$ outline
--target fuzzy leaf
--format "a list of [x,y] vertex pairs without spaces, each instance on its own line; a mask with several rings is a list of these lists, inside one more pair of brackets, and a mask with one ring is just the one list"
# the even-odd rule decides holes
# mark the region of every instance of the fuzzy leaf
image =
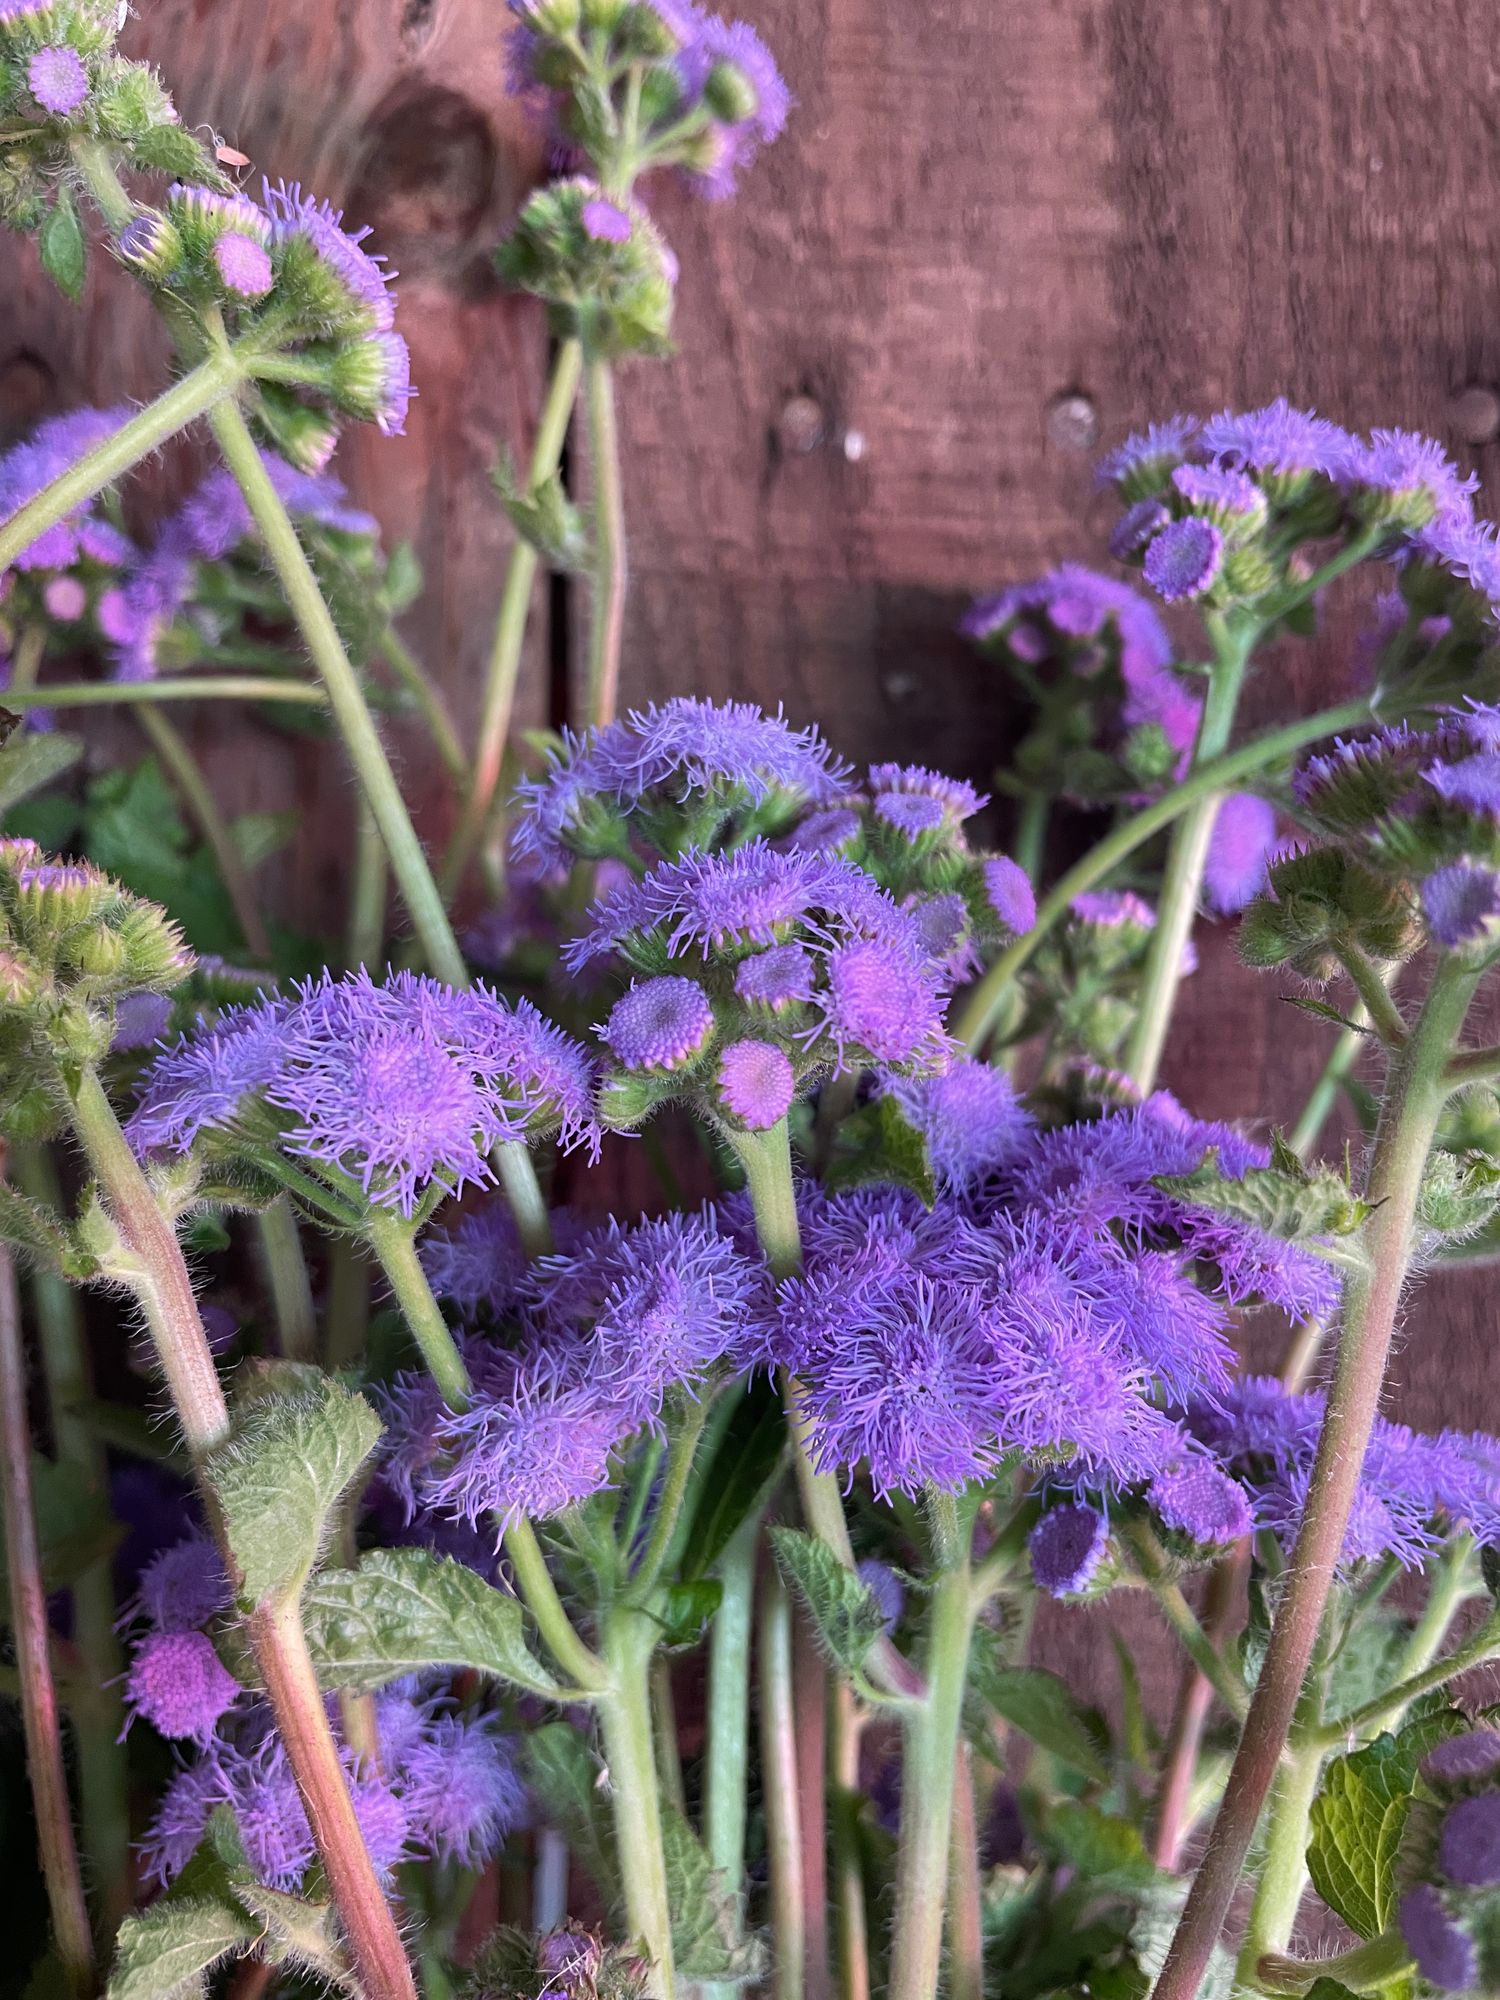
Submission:
[[71,190],[64,184],[59,187],[54,204],[39,233],[39,249],[43,268],[69,300],[76,303],[81,299],[87,271],[87,242]]
[[743,1523],[758,1511],[779,1472],[787,1446],[786,1424],[780,1401],[770,1385],[758,1377],[745,1388],[722,1439],[707,1459],[701,1484],[695,1479],[688,1503],[688,1527],[680,1575],[689,1582],[711,1570]]
[[528,1782],[543,1818],[561,1832],[609,1905],[617,1907],[622,1899],[615,1862],[604,1769],[586,1738],[569,1723],[558,1721],[527,1732],[523,1738]]
[[1375,1938],[1390,1920],[1394,1902],[1396,1853],[1410,1807],[1420,1751],[1386,1732],[1360,1752],[1333,1760],[1324,1773],[1322,1788],[1311,1810],[1308,1867],[1315,1887],[1326,1903],[1363,1939]]
[[675,1583],[668,1586],[660,1613],[662,1645],[678,1647],[695,1645],[702,1637],[708,1623],[717,1611],[723,1596],[723,1586],[717,1579],[701,1578],[689,1582]]
[[1041,1828],[1041,1837],[1048,1848],[1056,1851],[1095,1890],[1137,1890],[1156,1881],[1159,1871],[1147,1852],[1140,1830],[1127,1820],[1080,1801],[1064,1799],[1049,1807]]
[[1341,1982],[1327,1976],[1320,1976],[1307,1990],[1305,2000],[1359,2000],[1359,1996]]
[[548,1697],[558,1694],[557,1684],[527,1647],[522,1606],[461,1563],[416,1547],[371,1552],[356,1569],[328,1569],[311,1580],[304,1593],[303,1614],[310,1648],[322,1682],[327,1687],[367,1693],[394,1679],[435,1666],[472,1669]]
[[806,1607],[829,1656],[848,1673],[858,1673],[870,1648],[885,1629],[885,1616],[875,1595],[825,1544],[804,1531],[774,1526],[768,1531],[776,1561]]
[[13,734],[0,749],[0,814],[6,813],[24,800],[52,783],[78,761],[83,749],[81,738],[60,732]]
[[682,1978],[740,1984],[760,1977],[764,1970],[764,1954],[757,1940],[744,1938],[739,1900],[726,1887],[721,1872],[713,1868],[703,1846],[681,1813],[668,1802],[662,1809],[662,1837],[674,1954]]
[[97,1268],[94,1262],[74,1241],[71,1235],[48,1207],[31,1199],[7,1182],[0,1182],[0,1240],[29,1255],[51,1272],[80,1279],[90,1276]]
[[1419,1192],[1418,1227],[1459,1243],[1476,1236],[1495,1217],[1500,1200],[1500,1164],[1481,1152],[1458,1154],[1440,1149],[1430,1155]]
[[228,185],[211,151],[181,126],[156,125],[136,138],[131,148],[135,162],[142,169],[164,173],[173,179],[200,186],[223,187]]
[[219,1501],[235,1562],[243,1573],[243,1598],[250,1607],[299,1592],[316,1564],[337,1502],[377,1442],[382,1429],[371,1405],[335,1381],[324,1377],[316,1387],[293,1392],[275,1391],[251,1407],[231,1438],[208,1458],[207,1478]]
[[225,1904],[207,1899],[172,1899],[125,1918],[118,1933],[115,1958],[105,2000],[185,2000],[204,1991],[207,1972],[232,1952],[254,1941],[256,1928],[242,1913]]
[[507,454],[494,469],[492,476],[496,492],[517,533],[535,549],[548,568],[561,572],[580,571],[589,562],[589,541],[582,514],[568,497],[560,477],[555,472],[528,490],[521,482]]
[[386,607],[393,617],[412,607],[421,595],[424,585],[423,568],[410,541],[401,541],[394,546],[389,554],[383,588]]
[[1354,1234],[1370,1213],[1369,1205],[1354,1195],[1343,1176],[1323,1167],[1308,1171],[1277,1137],[1270,1167],[1248,1169],[1244,1175],[1230,1180],[1219,1173],[1215,1149],[1211,1149],[1203,1163],[1187,1175],[1155,1176],[1155,1184],[1173,1197],[1232,1217],[1288,1242]]
[[1107,1740],[1097,1714],[1079,1704],[1064,1682],[1045,1668],[995,1666],[977,1654],[975,1662],[975,1693],[993,1712],[1072,1769],[1100,1783],[1109,1782],[1110,1772],[1106,1757]]
[[[33,1505],[44,1585],[50,1593],[68,1587],[117,1546],[122,1536],[103,1495],[87,1482],[80,1479],[75,1468],[59,1464],[35,1450],[31,1456]],[[0,1617],[9,1622],[8,1571],[4,1551],[0,1547]]]
[[871,1182],[882,1182],[910,1189],[930,1208],[936,1198],[936,1187],[925,1139],[903,1116],[893,1097],[882,1097],[850,1114],[839,1128],[840,1149],[825,1177],[831,1189],[845,1189]]
[[249,1882],[237,1886],[237,1898],[257,1921],[262,1931],[260,1951],[273,1966],[288,1963],[309,1972],[331,1985],[357,1994],[352,1969],[339,1939],[336,1916],[331,1903],[315,1902]]

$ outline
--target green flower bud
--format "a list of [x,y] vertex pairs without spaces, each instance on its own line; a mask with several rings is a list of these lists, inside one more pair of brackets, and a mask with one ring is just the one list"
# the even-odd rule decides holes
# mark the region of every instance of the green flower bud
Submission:
[[129,222],[114,241],[113,249],[120,260],[155,283],[168,284],[180,274],[184,260],[184,247],[179,231],[167,217],[152,210],[142,210]]
[[504,277],[549,302],[554,329],[563,337],[576,336],[596,355],[665,351],[668,344],[677,263],[647,215],[636,203],[612,201],[595,182],[580,178],[555,183],[534,195],[496,260]]
[[704,82],[703,99],[713,114],[725,124],[738,125],[747,122],[754,116],[758,106],[758,98],[751,79],[739,66],[729,61],[721,60],[712,65]]
[[91,91],[91,105],[102,132],[129,145],[141,141],[157,127],[177,125],[178,119],[172,100],[153,70],[141,63],[116,59],[100,66]]
[[293,392],[281,385],[260,384],[254,414],[277,450],[299,470],[315,474],[325,470],[339,439],[338,422],[326,411],[301,401]]
[[126,946],[119,933],[103,927],[86,927],[75,937],[66,940],[59,955],[61,962],[74,968],[84,978],[95,981],[116,979],[124,969],[126,962]]

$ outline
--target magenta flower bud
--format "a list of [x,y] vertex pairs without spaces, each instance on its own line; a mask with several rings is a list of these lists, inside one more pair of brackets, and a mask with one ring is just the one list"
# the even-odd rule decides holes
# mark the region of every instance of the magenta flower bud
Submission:
[[727,1045],[721,1056],[718,1074],[719,1100],[731,1114],[751,1130],[768,1130],[784,1117],[795,1095],[795,1075],[790,1061],[782,1049],[768,1042],[747,1039]]
[[1082,1502],[1070,1502],[1049,1509],[1032,1530],[1028,1541],[1033,1577],[1039,1588],[1055,1598],[1078,1594],[1088,1588],[1103,1561],[1109,1543],[1109,1524],[1104,1515]]
[[600,1032],[617,1059],[626,1069],[674,1069],[701,1052],[714,1027],[713,1011],[702,988],[693,980],[680,976],[664,976],[635,984],[615,1005]]
[[211,255],[218,274],[226,290],[240,298],[250,300],[261,298],[271,289],[274,277],[270,256],[262,243],[237,231],[229,231],[215,240]]
[[1023,868],[1007,856],[994,856],[983,863],[983,877],[986,897],[994,913],[1007,928],[1019,934],[1030,932],[1036,921],[1035,889]]
[[135,1655],[125,1685],[131,1709],[167,1738],[206,1741],[241,1693],[240,1685],[221,1663],[210,1639],[200,1631],[156,1633],[146,1639]]
[[64,46],[43,48],[32,55],[27,72],[28,85],[36,102],[54,115],[65,116],[78,108],[88,96],[89,88],[87,73],[81,59],[73,49]]
[[1224,546],[1222,533],[1209,520],[1194,516],[1168,524],[1153,540],[1147,550],[1142,570],[1147,581],[1167,603],[1199,597],[1212,586],[1222,566]]
[[144,210],[132,217],[115,239],[114,250],[121,260],[149,276],[160,278],[167,276],[176,268],[182,253],[180,234],[167,218],[151,210]]
[[631,219],[626,211],[611,201],[601,196],[584,203],[581,212],[582,224],[586,234],[595,241],[616,244],[628,242],[631,231]]
[[43,602],[50,616],[63,623],[75,622],[84,615],[88,605],[88,593],[83,583],[72,575],[52,578],[43,588]]

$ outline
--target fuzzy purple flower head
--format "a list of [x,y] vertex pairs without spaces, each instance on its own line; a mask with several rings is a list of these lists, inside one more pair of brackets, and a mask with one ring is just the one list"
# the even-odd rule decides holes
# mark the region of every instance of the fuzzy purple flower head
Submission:
[[1127,500],[1136,503],[1157,492],[1175,467],[1184,461],[1200,427],[1199,419],[1181,414],[1133,435],[1097,461],[1096,478],[1100,485],[1115,484]]
[[1204,875],[1204,900],[1215,913],[1228,916],[1244,908],[1265,886],[1267,864],[1276,842],[1276,812],[1269,802],[1251,793],[1235,793],[1225,798],[1216,815]]
[[701,1053],[713,1032],[715,1015],[702,987],[687,977],[667,975],[634,984],[616,1003],[607,1022],[598,1031],[622,1066],[627,1069],[677,1069]]
[[402,1804],[414,1835],[435,1858],[478,1870],[497,1853],[511,1829],[524,1820],[529,1802],[512,1747],[487,1718],[439,1715],[420,1735],[403,1762],[401,1776]]
[[365,322],[371,331],[389,331],[394,325],[395,301],[384,259],[370,254],[363,246],[370,233],[368,227],[352,233],[343,228],[343,215],[326,202],[304,195],[299,185],[263,183],[264,207],[272,218],[276,236],[282,241],[304,241],[342,288],[350,315]]
[[1099,1570],[1109,1547],[1109,1524],[1106,1515],[1083,1502],[1065,1502],[1047,1509],[1031,1532],[1027,1543],[1033,1576],[1039,1588],[1058,1599],[1087,1591]]
[[1200,597],[1213,586],[1223,565],[1224,543],[1222,532],[1208,519],[1190,515],[1163,528],[1149,544],[1143,561],[1143,575],[1164,601],[1170,603]]
[[126,1691],[132,1714],[140,1716],[165,1737],[206,1741],[242,1693],[240,1685],[221,1663],[210,1639],[200,1631],[171,1630],[150,1634],[137,1649],[126,1680]]
[[217,238],[212,249],[213,262],[225,289],[237,298],[251,300],[262,298],[272,287],[274,274],[269,254],[263,244],[251,236],[230,231]]
[[1012,1161],[1025,1147],[1033,1122],[1019,1101],[1009,1076],[986,1062],[960,1057],[944,1072],[931,1077],[891,1078],[883,1086],[906,1120],[924,1137],[932,1169],[940,1185],[960,1193],[971,1189]]
[[1500,877],[1494,870],[1468,861],[1455,861],[1436,870],[1421,885],[1421,905],[1427,928],[1433,941],[1449,951],[1476,943],[1492,933],[1500,916]]
[[89,94],[89,80],[83,62],[73,49],[65,46],[40,48],[31,58],[27,70],[28,87],[37,102],[44,110],[63,117],[78,109]]
[[193,1534],[157,1554],[141,1574],[134,1607],[161,1633],[180,1633],[198,1630],[228,1608],[231,1602],[230,1584],[219,1549],[206,1534]]
[[1406,1892],[1399,1903],[1398,1918],[1401,1934],[1424,1980],[1443,1991],[1461,1992],[1474,1987],[1478,1977],[1478,1955],[1473,1941],[1448,1914],[1437,1888],[1424,1882]]
[[796,1076],[786,1052],[772,1043],[752,1038],[729,1043],[721,1053],[717,1075],[717,1089],[720,1103],[733,1119],[752,1131],[768,1130],[786,1116],[796,1092]]
[[991,856],[981,865],[986,897],[997,918],[1009,930],[1020,936],[1031,930],[1036,923],[1036,904],[1035,891],[1030,879],[1018,863],[1006,856]]
[[1262,408],[1242,413],[1226,411],[1202,424],[1197,447],[1207,458],[1256,474],[1276,498],[1289,491],[1296,492],[1311,474],[1334,478],[1343,472],[1356,445],[1347,432],[1332,422],[1291,406],[1284,397]]

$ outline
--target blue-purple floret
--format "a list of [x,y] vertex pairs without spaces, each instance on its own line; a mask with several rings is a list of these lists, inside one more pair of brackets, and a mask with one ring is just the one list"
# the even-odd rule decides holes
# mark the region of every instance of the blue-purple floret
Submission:
[[1184,460],[1200,429],[1200,420],[1190,415],[1176,415],[1126,439],[1124,443],[1101,456],[1096,465],[1096,478],[1101,485],[1120,482],[1139,472],[1158,472],[1164,477],[1167,470]]
[[1080,1594],[1092,1584],[1108,1551],[1110,1531],[1106,1513],[1083,1501],[1067,1500],[1046,1510],[1030,1533],[1027,1543],[1033,1578],[1039,1588],[1057,1599]]
[[1468,861],[1457,861],[1438,869],[1422,883],[1420,892],[1423,915],[1432,940],[1446,949],[1457,949],[1490,936],[1500,915],[1500,877],[1493,869]]
[[492,1148],[556,1126],[562,1143],[596,1152],[600,1136],[593,1109],[593,1070],[584,1051],[525,1000],[509,1005],[480,984],[462,992],[405,971],[377,984],[364,969],[339,979],[327,974],[301,988],[293,1001],[279,998],[226,1014],[209,1034],[187,1038],[153,1064],[128,1130],[138,1150],[185,1150],[204,1128],[229,1125],[253,1093],[281,1117],[284,1149],[356,1179],[371,1201],[409,1214],[434,1180],[450,1190],[493,1181]]
[[462,1320],[503,1317],[515,1303],[528,1261],[510,1208],[494,1200],[464,1214],[449,1225],[429,1230],[420,1241],[419,1254],[423,1269],[436,1296],[452,1305]]
[[724,798],[726,809],[758,807],[774,793],[785,795],[789,805],[829,805],[845,793],[851,769],[836,758],[815,728],[794,729],[779,711],[769,716],[753,703],[718,703],[682,696],[632,713],[608,725],[576,736],[565,731],[561,749],[551,753],[543,776],[519,786],[511,843],[518,859],[535,874],[547,874],[566,862],[568,832],[594,801],[624,815],[667,805],[684,806],[695,799]]
[[1246,412],[1225,411],[1205,421],[1197,438],[1197,448],[1204,457],[1256,473],[1286,476],[1320,474],[1330,478],[1340,477],[1360,447],[1350,434],[1331,421],[1292,406],[1283,397],[1261,408]]
[[1033,1128],[1032,1119],[1019,1100],[1007,1073],[983,1061],[958,1057],[947,1071],[930,1077],[891,1077],[883,1080],[882,1088],[896,1103],[906,1120],[922,1134],[938,1185],[961,1193],[973,1189],[1014,1160],[1025,1147]]
[[1424,1882],[1405,1892],[1397,1909],[1400,1932],[1424,1980],[1441,1991],[1462,1992],[1475,1986],[1478,1978],[1478,1955],[1474,1942],[1448,1913],[1437,1888]]

